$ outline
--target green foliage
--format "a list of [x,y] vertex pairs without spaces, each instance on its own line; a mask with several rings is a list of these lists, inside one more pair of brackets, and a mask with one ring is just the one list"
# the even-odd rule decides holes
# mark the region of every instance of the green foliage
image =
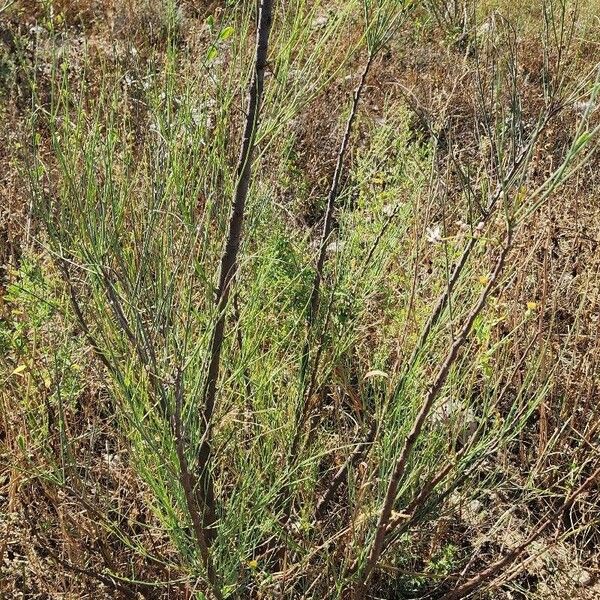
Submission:
[[69,335],[69,331],[62,329],[62,309],[64,305],[61,282],[49,273],[46,264],[41,263],[36,255],[29,255],[22,258],[19,270],[10,274],[11,282],[8,286],[4,298],[4,317],[0,322],[0,347],[6,366],[4,381],[9,389],[23,384],[26,391],[21,400],[22,415],[28,426],[28,434],[35,444],[44,445],[53,435],[51,428],[63,419],[65,410],[72,413],[85,385],[81,365],[78,361],[81,345],[78,339]]

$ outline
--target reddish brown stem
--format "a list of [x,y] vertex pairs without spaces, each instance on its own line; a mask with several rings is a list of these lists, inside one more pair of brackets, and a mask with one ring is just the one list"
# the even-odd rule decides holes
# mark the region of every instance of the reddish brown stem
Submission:
[[201,502],[206,506],[205,518],[206,537],[209,543],[214,537],[213,527],[216,520],[214,485],[210,468],[212,454],[211,439],[211,425],[215,404],[216,388],[220,370],[221,354],[225,331],[226,312],[230,294],[231,285],[238,268],[238,257],[241,241],[246,202],[251,181],[255,141],[264,86],[264,76],[267,63],[268,44],[272,20],[272,0],[261,0],[259,11],[254,69],[248,92],[248,110],[243,135],[239,159],[236,169],[236,185],[231,208],[225,245],[220,264],[219,280],[216,296],[216,307],[217,319],[212,335],[209,352],[209,360],[201,414],[201,419],[204,430],[203,440],[198,451],[197,471],[199,482],[198,490]]
[[511,235],[510,229],[505,243],[489,281],[456,337],[428,392],[410,431],[405,440],[404,444],[389,480],[383,506],[381,510],[376,529],[375,537],[370,550],[367,562],[353,591],[353,600],[362,600],[366,592],[366,583],[376,566],[382,551],[387,530],[390,522],[399,485],[403,478],[410,455],[422,431],[423,427],[436,399],[444,385],[451,369],[455,362],[459,352],[467,339],[474,321],[480,313],[504,265],[506,257],[511,245]]
[[[310,363],[310,352],[311,340],[319,309],[320,301],[320,291],[326,259],[328,242],[334,227],[334,213],[340,189],[340,184],[354,123],[358,112],[358,107],[374,57],[374,53],[370,53],[361,74],[359,82],[353,93],[352,104],[340,145],[338,150],[336,164],[329,191],[314,278],[309,301],[309,308],[307,320],[307,338],[303,351],[301,368],[302,398],[296,421],[295,431],[291,446],[290,455],[293,461],[296,455],[305,424],[307,419],[313,385],[318,367],[318,359],[314,361],[311,382],[306,387],[306,380]],[[322,344],[317,352],[319,358],[322,351]]]

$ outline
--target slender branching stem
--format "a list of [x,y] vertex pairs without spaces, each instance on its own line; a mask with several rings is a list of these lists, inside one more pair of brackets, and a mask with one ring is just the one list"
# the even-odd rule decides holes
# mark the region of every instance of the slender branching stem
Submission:
[[476,303],[467,317],[438,372],[433,383],[427,393],[420,410],[415,419],[410,431],[405,439],[403,447],[397,459],[388,483],[383,505],[379,517],[373,542],[370,549],[366,564],[353,590],[353,600],[363,600],[366,590],[366,584],[377,564],[384,545],[385,536],[389,526],[399,486],[404,476],[408,461],[436,399],[441,391],[462,347],[467,339],[473,324],[485,305],[487,299],[502,270],[512,242],[512,234],[510,228],[508,234],[488,283],[482,291]]
[[208,544],[202,511],[202,507],[198,506],[198,498],[194,491],[194,478],[189,468],[188,462],[185,451],[185,444],[182,419],[182,411],[184,387],[182,370],[178,369],[175,380],[175,408],[172,427],[175,439],[176,452],[179,465],[179,478],[184,493],[186,504],[192,523],[192,527],[202,560],[207,572],[207,577],[211,587],[211,591],[217,600],[221,600],[222,596],[220,590],[219,583]]
[[[367,77],[375,56],[374,52],[370,51],[361,73],[359,81],[353,93],[352,103],[338,151],[336,163],[329,190],[314,277],[309,300],[307,320],[307,337],[302,355],[301,374],[302,395],[300,408],[297,415],[295,431],[291,446],[290,454],[292,458],[296,456],[303,431],[303,427],[307,419],[313,385],[307,385],[307,377],[310,364],[310,350],[313,333],[317,321],[320,302],[320,293],[327,253],[327,248],[334,226],[334,214],[340,192],[340,185],[354,124],[357,116],[360,100],[364,90]],[[313,365],[313,373],[311,380],[315,379],[317,366]]]
[[[211,530],[216,518],[214,487],[210,471],[211,447],[211,424],[214,411],[217,382],[220,370],[222,345],[224,340],[226,315],[232,282],[238,269],[238,255],[241,242],[246,203],[252,176],[252,166],[256,135],[264,86],[264,76],[267,64],[268,45],[272,19],[273,0],[261,0],[259,12],[254,69],[248,92],[248,109],[236,172],[236,183],[229,220],[224,250],[221,258],[218,287],[216,293],[216,308],[217,320],[214,327],[210,344],[206,383],[204,390],[201,412],[201,419],[205,432],[198,453],[197,472],[200,480],[198,490],[206,509],[206,527]],[[214,532],[206,532],[209,540],[214,536]]]

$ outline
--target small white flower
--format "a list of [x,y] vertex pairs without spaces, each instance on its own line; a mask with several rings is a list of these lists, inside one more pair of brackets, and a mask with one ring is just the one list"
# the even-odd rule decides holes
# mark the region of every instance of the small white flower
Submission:
[[590,100],[586,101],[583,101],[577,102],[573,105],[575,110],[578,114],[583,115],[590,111],[594,108],[593,104],[594,103]]
[[460,400],[449,398],[442,398],[440,402],[432,411],[432,420],[435,425],[446,427],[460,424],[463,430],[460,436],[467,438],[473,435],[477,429],[478,423],[478,418],[472,409]]
[[196,126],[200,126],[202,124],[203,120],[204,114],[201,108],[197,107],[193,107],[190,112],[192,121],[193,121]]
[[456,221],[456,224],[461,232],[466,232],[470,229],[469,224],[459,219],[459,220]]
[[382,211],[385,216],[390,217],[394,216],[395,212],[396,212],[397,208],[395,205],[391,204],[387,204],[383,207]]
[[439,224],[432,227],[427,228],[426,233],[426,238],[428,242],[433,243],[439,243],[443,241],[441,233],[441,227]]
[[334,241],[327,245],[326,251],[330,253],[336,253],[342,251],[345,245],[345,242],[341,241]]
[[481,35],[485,35],[490,33],[491,32],[493,28],[493,24],[489,20],[485,22],[478,28],[478,33]]

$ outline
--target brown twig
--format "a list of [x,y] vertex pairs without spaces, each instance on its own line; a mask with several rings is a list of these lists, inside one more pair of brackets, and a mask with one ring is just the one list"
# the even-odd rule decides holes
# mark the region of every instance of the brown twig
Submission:
[[24,509],[29,521],[32,525],[30,530],[32,535],[51,559],[59,565],[75,573],[91,578],[120,593],[126,598],[130,598],[134,600],[138,599],[140,594],[149,600],[155,598],[154,590],[154,586],[145,582],[137,582],[133,585],[126,582],[121,581],[113,575],[101,573],[90,568],[84,568],[76,565],[70,561],[63,558],[56,553],[42,537],[36,525],[37,521],[36,515],[31,512],[29,508],[25,504]]
[[239,159],[236,169],[236,185],[231,208],[225,246],[220,263],[219,282],[216,294],[216,307],[217,319],[212,335],[209,352],[209,360],[201,413],[201,423],[205,430],[202,442],[198,451],[197,470],[201,500],[207,507],[207,518],[204,524],[206,538],[209,543],[214,537],[213,527],[216,520],[216,512],[214,494],[214,485],[210,469],[210,463],[212,455],[211,438],[211,424],[214,411],[217,381],[219,376],[221,360],[221,352],[224,338],[226,314],[232,281],[238,269],[238,255],[241,242],[246,202],[251,181],[253,159],[256,135],[264,86],[264,76],[267,63],[268,44],[272,20],[273,0],[261,0],[259,11],[254,69],[248,92],[248,110],[243,135]]
[[315,514],[315,518],[320,521],[324,518],[329,505],[338,489],[344,480],[350,468],[356,465],[362,458],[375,437],[376,429],[376,420],[373,418],[366,437],[356,445],[355,449],[336,473],[323,494],[317,503]]
[[[178,369],[174,384],[175,396],[175,411],[170,422],[176,445],[176,451],[180,468],[179,477],[184,493],[195,536],[207,573],[208,579],[212,587],[211,593],[218,600],[222,597],[219,590],[217,577],[203,531],[202,524],[201,511],[194,493],[194,483],[185,454],[183,426],[181,416],[181,412],[183,401],[183,385],[181,369]],[[155,371],[157,363],[152,364],[150,356],[154,357],[153,352],[149,353],[143,348],[131,329],[124,313],[118,296],[112,285],[105,270],[103,269],[103,282],[108,294],[112,308],[119,325],[135,349],[141,362],[151,375],[151,379],[155,393],[161,394],[161,402],[163,406],[163,416],[168,419],[168,409],[166,403],[165,391],[159,381]],[[69,289],[71,304],[78,322],[95,353],[111,374],[115,375],[117,371],[106,355],[100,348],[90,330],[78,300],[74,285],[70,277],[68,265],[66,259],[62,258],[57,262]],[[88,574],[100,579],[96,574]],[[108,579],[103,576],[101,580]]]
[[383,547],[386,534],[390,522],[399,485],[404,476],[409,457],[421,433],[422,429],[435,401],[444,385],[451,369],[455,362],[459,352],[467,339],[473,324],[485,305],[486,301],[504,266],[505,260],[512,243],[512,233],[509,226],[506,240],[489,281],[481,293],[478,300],[467,317],[438,372],[432,385],[427,393],[420,410],[405,441],[389,480],[383,505],[376,528],[375,537],[369,552],[366,564],[353,590],[353,600],[362,600],[366,592],[366,584],[377,564]]
[[[249,446],[253,435],[258,425],[254,409],[252,398],[253,392],[251,379],[249,370],[247,366],[243,364],[242,375],[243,384],[242,389],[244,396],[244,403],[245,405],[244,442],[247,448]],[[243,360],[244,340],[241,324],[241,313],[239,305],[239,296],[236,292],[233,297],[233,316],[236,327],[236,339],[237,349],[241,360]]]
[[75,285],[71,278],[68,262],[64,257],[59,257],[57,260],[58,267],[68,287],[70,302],[77,321],[87,341],[90,345],[94,353],[110,373],[115,373],[115,368],[106,355],[100,347],[90,329],[85,318],[75,290]]
[[[352,103],[338,151],[335,167],[330,186],[315,271],[308,307],[307,324],[307,336],[302,355],[301,371],[302,393],[301,405],[296,418],[296,426],[291,446],[290,455],[294,460],[303,431],[303,426],[306,421],[312,393],[312,383],[306,386],[306,379],[310,363],[310,350],[312,334],[317,318],[320,302],[320,291],[327,252],[327,247],[334,225],[334,213],[339,195],[341,180],[354,123],[358,112],[358,107],[366,82],[367,77],[375,56],[374,52],[370,52],[362,70],[359,82],[353,93]],[[311,381],[316,377],[314,366]],[[318,354],[323,350],[321,345]]]
[[550,528],[557,523],[562,515],[571,508],[577,499],[600,475],[600,467],[598,467],[580,486],[569,495],[558,509],[550,512],[544,521],[520,544],[514,548],[506,555],[477,574],[442,597],[441,600],[458,600],[465,597],[473,591],[481,587],[485,582],[494,577],[501,572],[509,565],[513,563],[525,552],[527,548]]
[[333,229],[333,216],[340,190],[340,183],[354,122],[356,118],[359,104],[365,85],[367,76],[374,58],[374,54],[370,52],[362,71],[358,85],[354,90],[352,104],[337,156],[336,164],[329,191],[325,217],[316,266],[316,270],[310,297],[309,305],[308,326],[312,327],[316,319],[320,300],[320,287],[323,277],[323,269],[325,264],[328,242]]

